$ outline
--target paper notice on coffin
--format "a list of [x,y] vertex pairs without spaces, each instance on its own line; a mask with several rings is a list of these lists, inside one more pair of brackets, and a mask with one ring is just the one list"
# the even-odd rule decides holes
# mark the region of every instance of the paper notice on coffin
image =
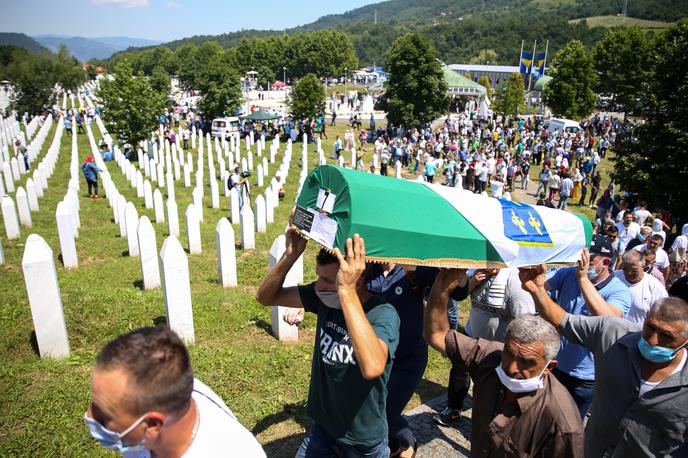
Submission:
[[338,225],[336,221],[309,208],[308,209],[297,206],[294,214],[293,223],[303,234],[324,246],[331,249],[333,248]]

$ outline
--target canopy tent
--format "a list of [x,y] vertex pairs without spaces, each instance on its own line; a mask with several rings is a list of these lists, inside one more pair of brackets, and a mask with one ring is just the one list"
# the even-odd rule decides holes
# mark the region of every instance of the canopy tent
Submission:
[[261,108],[246,115],[239,116],[240,119],[255,121],[265,121],[282,118],[277,114],[266,111]]
[[545,75],[540,77],[539,77],[533,86],[533,91],[542,92],[543,92],[545,87],[553,78],[549,76]]
[[446,65],[443,68],[445,79],[448,84],[448,93],[452,95],[462,95],[478,97],[486,97],[487,91],[485,87],[458,73],[450,69]]
[[[347,239],[358,233],[366,240],[366,258],[372,261],[457,268],[475,268],[536,265],[543,262],[553,265],[574,264],[593,235],[590,221],[573,213],[482,196],[464,190],[421,182],[401,180],[332,166],[324,165],[316,168],[305,180],[297,200],[294,223],[304,237],[312,239],[327,249],[339,248],[344,253]],[[387,205],[392,201],[402,205]]]
[[277,80],[272,85],[273,88],[282,88],[286,86],[286,85],[283,81]]

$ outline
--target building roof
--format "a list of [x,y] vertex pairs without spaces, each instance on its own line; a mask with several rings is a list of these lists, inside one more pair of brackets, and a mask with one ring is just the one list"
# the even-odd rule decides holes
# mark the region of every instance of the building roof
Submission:
[[452,70],[463,72],[470,71],[488,72],[503,73],[519,73],[519,66],[488,65],[466,64],[451,64],[447,66]]
[[485,95],[487,91],[485,87],[469,79],[446,66],[443,69],[445,78],[448,84],[448,92],[452,94],[479,95]]

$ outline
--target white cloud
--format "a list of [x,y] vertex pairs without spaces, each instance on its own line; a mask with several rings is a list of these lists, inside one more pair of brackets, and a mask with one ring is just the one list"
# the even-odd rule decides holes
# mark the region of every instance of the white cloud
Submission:
[[91,0],[91,3],[97,5],[114,5],[128,7],[128,8],[145,7],[149,5],[149,0]]

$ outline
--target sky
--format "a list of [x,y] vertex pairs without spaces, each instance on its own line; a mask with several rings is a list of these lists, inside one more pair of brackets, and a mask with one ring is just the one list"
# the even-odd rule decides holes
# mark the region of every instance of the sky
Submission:
[[20,32],[31,36],[40,35],[60,35],[89,37],[106,36],[124,36],[166,41],[197,35],[215,35],[245,29],[284,29],[309,23],[324,15],[341,13],[381,0],[268,0],[256,1],[234,0],[0,0],[0,32]]

